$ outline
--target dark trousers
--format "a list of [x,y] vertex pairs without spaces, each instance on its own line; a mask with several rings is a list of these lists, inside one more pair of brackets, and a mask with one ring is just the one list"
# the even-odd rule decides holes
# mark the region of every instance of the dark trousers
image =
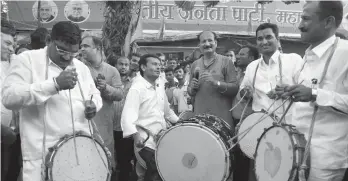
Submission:
[[114,131],[115,149],[115,156],[117,164],[117,168],[120,172],[119,173],[118,181],[129,181],[132,170],[132,166],[131,161],[135,158],[134,153],[134,147],[133,139],[131,138],[123,138],[123,132],[121,131]]
[[[233,181],[248,181],[249,179],[250,163],[250,159],[246,156],[244,154],[240,149],[238,145],[236,148],[235,146],[235,153],[234,151],[235,157],[235,168],[233,176]],[[241,121],[238,119],[234,119],[234,122],[235,126]],[[236,131],[238,131],[237,129]]]
[[235,153],[235,168],[233,176],[233,181],[248,181],[249,179],[250,160],[247,156],[245,156],[238,146],[237,146],[234,153]]
[[10,145],[6,145],[2,143],[1,148],[1,180],[4,181],[15,181],[18,179],[22,165],[21,146],[20,137],[18,133],[16,141],[12,144]]
[[348,179],[348,169],[346,169],[345,175],[343,181],[347,181]]
[[156,164],[155,157],[155,150],[152,149],[147,147],[145,147],[141,150],[140,150],[139,154],[144,161],[145,161],[147,169],[146,170],[144,178],[144,181],[162,181],[161,177],[159,175]]

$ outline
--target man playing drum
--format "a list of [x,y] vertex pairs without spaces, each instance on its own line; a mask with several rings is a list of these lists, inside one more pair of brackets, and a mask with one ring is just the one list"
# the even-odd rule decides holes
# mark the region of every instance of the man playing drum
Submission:
[[[261,58],[250,63],[245,71],[245,75],[240,88],[240,95],[246,99],[252,99],[252,109],[255,111],[267,110],[272,104],[274,100],[268,96],[271,91],[274,90],[277,85],[285,84],[290,85],[294,84],[293,79],[294,71],[295,73],[298,66],[303,64],[302,58],[297,54],[293,53],[289,54],[281,53],[279,51],[279,30],[277,24],[265,23],[259,25],[256,31],[256,41],[258,49],[261,54]],[[278,100],[273,106],[270,111],[280,105],[282,101]],[[284,110],[279,108],[275,115],[281,116]],[[291,114],[287,113],[287,118],[289,118]]]
[[[141,57],[139,63],[139,68],[141,76],[133,80],[133,83],[128,93],[124,106],[121,118],[121,124],[123,132],[123,136],[126,137],[132,136],[137,147],[145,146],[139,152],[139,154],[146,164],[147,169],[145,175],[144,181],[157,181],[162,179],[159,176],[155,160],[156,141],[153,135],[157,135],[162,130],[166,130],[166,123],[165,118],[173,123],[177,122],[179,119],[170,108],[164,88],[163,84],[158,83],[159,79],[161,63],[158,57],[150,54],[146,54]],[[146,139],[148,133],[143,130],[145,130],[152,133],[147,141]]]
[[[249,128],[263,115],[268,114],[260,112],[263,110],[269,110],[268,113],[272,111],[277,107],[281,106],[283,100],[275,100],[268,94],[278,86],[283,84],[290,85],[294,84],[292,77],[298,66],[302,64],[302,58],[297,54],[285,54],[279,52],[279,31],[276,24],[266,23],[259,25],[256,31],[256,39],[257,47],[262,57],[252,62],[247,66],[240,88],[240,97],[244,98],[248,102],[252,101],[252,110],[256,112],[245,119],[240,121],[239,125],[241,126],[238,131],[239,133]],[[261,123],[256,125],[251,131],[247,132],[245,137],[239,135],[239,145],[244,154],[250,158],[253,158],[257,144],[257,140],[261,135],[265,128],[272,126],[274,119],[267,117],[268,118]],[[275,115],[281,117],[287,104],[275,111]],[[290,119],[291,115],[288,113],[285,119]],[[255,180],[254,175],[249,175],[250,179]],[[247,175],[246,178],[238,178],[242,180],[247,179]],[[249,123],[251,120],[252,124]]]
[[[347,167],[348,169],[348,83],[348,66],[347,62],[348,50],[348,41],[336,38],[335,33],[341,23],[343,15],[343,6],[341,1],[312,1],[305,4],[303,8],[302,20],[299,26],[302,41],[309,43],[310,47],[306,51],[304,58],[305,63],[296,80],[302,84],[287,87],[285,90],[293,99],[296,102],[293,107],[293,116],[291,120],[291,124],[295,125],[297,130],[304,134],[308,143],[309,131],[314,124],[311,140],[310,151],[310,171],[308,181],[342,181]],[[316,117],[312,117],[317,106]],[[314,121],[311,127],[312,118]]]
[[[93,118],[98,110],[102,107],[102,101],[99,90],[96,87],[88,67],[78,60],[74,58],[78,52],[81,39],[81,35],[79,27],[69,21],[57,22],[53,27],[51,35],[52,39],[51,43],[43,49],[28,51],[22,53],[11,63],[9,74],[3,83],[2,98],[2,102],[6,108],[20,111],[20,133],[22,146],[23,164],[23,181],[37,181],[41,180],[41,170],[48,148],[56,144],[63,135],[73,134],[71,112],[73,106],[75,120],[75,130],[89,133],[89,127],[87,119]],[[79,79],[86,97],[94,97],[85,102],[82,101],[80,90],[76,84]],[[69,106],[69,96],[71,99],[71,106]],[[67,69],[68,66],[74,66],[74,68]],[[68,95],[71,89],[71,96]]]

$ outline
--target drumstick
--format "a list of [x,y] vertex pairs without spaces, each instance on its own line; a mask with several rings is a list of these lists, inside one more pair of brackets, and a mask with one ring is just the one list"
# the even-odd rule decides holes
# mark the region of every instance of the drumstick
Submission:
[[282,122],[282,121],[285,117],[285,116],[289,110],[293,103],[293,102],[291,99],[290,102],[288,106],[284,112],[282,116],[278,122],[276,123],[278,124]]
[[77,152],[76,139],[75,127],[74,122],[73,106],[72,105],[71,90],[70,88],[69,90],[69,96],[70,106],[71,114],[72,122],[73,134],[73,138],[74,144],[75,154],[77,165],[79,165],[79,161]]
[[[108,170],[109,174],[111,174],[109,169],[108,169],[107,165],[104,160],[97,146],[96,141],[93,135],[92,134],[92,130],[90,126],[90,124],[94,124],[93,125],[98,135],[99,133],[99,132],[93,120],[94,119],[90,119],[89,121],[88,119],[89,130],[94,143],[96,149],[106,169]],[[82,87],[80,82],[79,79],[77,80],[80,92],[84,103],[86,102],[83,91],[82,92]],[[92,93],[90,101],[91,100],[92,102],[93,95]],[[102,138],[101,141],[103,141]]]
[[[247,93],[247,91],[245,91],[244,95],[243,95],[239,101],[238,101],[236,105],[232,107],[229,111],[233,111],[243,100]],[[238,93],[239,93],[239,92],[238,91]]]

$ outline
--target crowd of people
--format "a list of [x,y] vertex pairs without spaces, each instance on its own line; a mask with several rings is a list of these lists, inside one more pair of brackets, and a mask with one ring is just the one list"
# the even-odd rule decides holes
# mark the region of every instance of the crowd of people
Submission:
[[[280,106],[288,107],[289,103],[284,103],[284,99],[290,97],[294,103],[289,110],[279,109],[273,113],[280,118],[285,114],[285,122],[292,125],[308,138],[314,109],[316,116],[314,131],[311,135],[310,161],[308,181],[343,181],[348,163],[348,65],[345,61],[348,41],[334,35],[343,18],[343,6],[341,1],[314,1],[305,3],[299,29],[301,33],[301,41],[310,44],[303,58],[295,53],[283,53],[279,44],[279,27],[274,23],[261,23],[255,31],[256,43],[239,47],[238,52],[227,50],[224,55],[217,54],[218,36],[214,31],[202,31],[197,37],[202,55],[194,61],[188,57],[182,60],[167,57],[162,53],[141,55],[134,53],[128,57],[113,55],[105,57],[101,38],[90,35],[82,35],[79,26],[69,21],[58,22],[53,27],[51,33],[44,28],[39,28],[31,34],[31,44],[15,47],[15,29],[11,23],[3,18],[1,22],[1,75],[2,97],[1,120],[1,173],[3,181],[21,179],[25,181],[41,180],[44,176],[45,156],[56,143],[66,134],[71,135],[73,130],[90,133],[89,120],[93,119],[102,141],[111,153],[112,176],[111,180],[127,181],[131,180],[158,181],[163,180],[158,172],[155,156],[157,134],[182,120],[181,114],[187,112],[216,115],[225,121],[229,126],[231,133],[236,133],[243,119],[254,113]],[[241,181],[256,180],[253,160],[244,155],[241,149],[235,148],[234,155],[236,167],[228,180]],[[146,167],[139,163],[139,158],[145,162]],[[75,124],[71,125],[73,115]]]

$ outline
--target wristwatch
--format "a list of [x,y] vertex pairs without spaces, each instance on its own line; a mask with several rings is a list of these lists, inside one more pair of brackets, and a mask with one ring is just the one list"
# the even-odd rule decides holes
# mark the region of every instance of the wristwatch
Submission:
[[316,99],[318,94],[318,90],[316,88],[312,88],[312,100],[313,102],[317,100]]

